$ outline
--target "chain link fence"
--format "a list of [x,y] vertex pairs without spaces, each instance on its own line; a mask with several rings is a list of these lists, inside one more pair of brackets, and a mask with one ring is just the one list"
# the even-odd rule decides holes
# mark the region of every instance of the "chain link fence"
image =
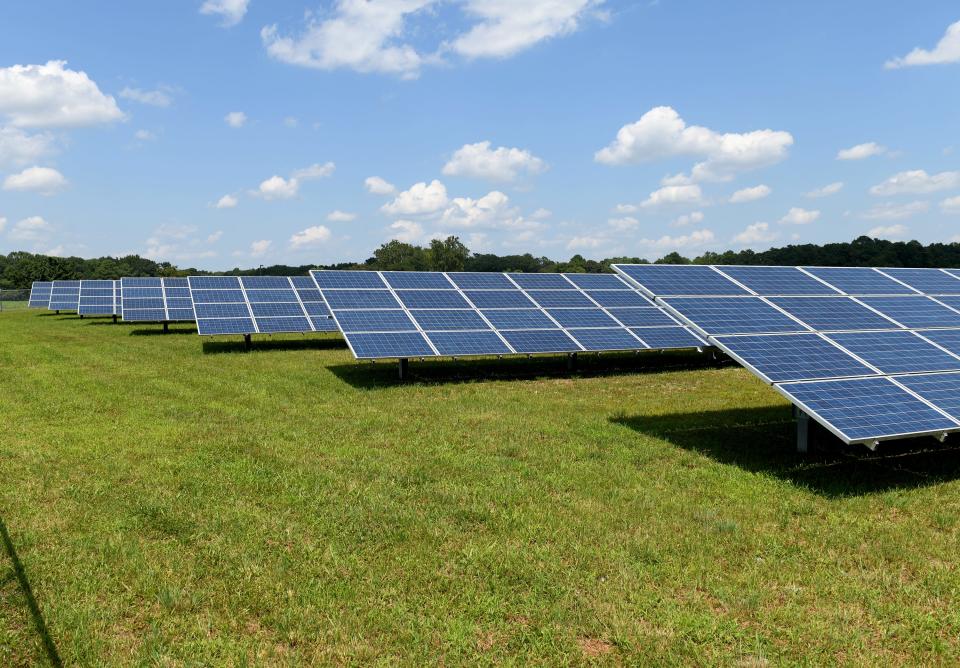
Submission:
[[30,289],[0,289],[0,312],[15,310],[19,310],[28,308],[29,297],[30,293]]

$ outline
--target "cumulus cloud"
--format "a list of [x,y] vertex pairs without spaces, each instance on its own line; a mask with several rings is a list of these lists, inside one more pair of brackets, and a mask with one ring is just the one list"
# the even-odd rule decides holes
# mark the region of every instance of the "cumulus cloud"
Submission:
[[600,247],[609,242],[608,238],[583,235],[585,236],[576,236],[570,239],[565,247],[569,250],[577,251],[584,250],[592,250]]
[[682,248],[699,247],[714,242],[716,237],[712,231],[708,229],[694,230],[688,234],[679,236],[673,236],[665,235],[657,239],[642,239],[639,243],[645,246],[657,249],[666,250],[678,250]]
[[397,190],[395,186],[379,176],[372,176],[366,178],[364,182],[365,187],[369,193],[383,196],[396,194]]
[[797,225],[804,225],[812,223],[820,218],[821,212],[818,210],[807,210],[800,207],[792,207],[783,218],[778,221],[782,224]]
[[901,224],[894,224],[894,225],[874,227],[867,232],[867,236],[874,238],[899,239],[904,237],[908,233],[909,228]]
[[875,206],[861,214],[861,217],[868,220],[897,220],[906,219],[918,214],[924,213],[929,210],[929,203],[925,201],[916,201],[903,204],[898,204],[890,202]]
[[322,244],[328,241],[331,237],[331,231],[325,226],[320,225],[307,228],[291,236],[289,243],[292,249],[300,249],[314,247]]
[[391,231],[390,238],[406,243],[414,243],[420,241],[423,237],[424,233],[424,229],[422,225],[414,221],[406,220],[397,220],[388,227]]
[[624,216],[622,217],[612,218],[608,219],[608,224],[616,230],[621,231],[626,231],[635,228],[639,226],[639,220],[632,216]]
[[702,126],[689,126],[672,107],[663,106],[651,109],[636,122],[623,126],[612,143],[595,154],[595,161],[610,165],[621,165],[681,156],[690,156],[704,159],[694,165],[690,177],[680,175],[680,179],[719,181],[728,180],[738,173],[775,164],[785,159],[794,139],[788,132],[767,129],[741,133],[720,133]]
[[220,239],[221,234],[215,233],[204,237],[200,235],[198,229],[191,225],[162,225],[153,231],[151,235],[146,241],[147,248],[142,254],[146,257],[171,261],[190,261],[214,257],[218,254],[209,246]]
[[327,220],[331,222],[349,222],[354,220],[358,217],[355,213],[340,211],[342,210],[334,210],[327,215]]
[[40,216],[32,216],[22,219],[13,225],[8,235],[10,239],[20,241],[37,242],[46,240],[52,231],[52,225]]
[[651,193],[641,206],[645,208],[657,207],[663,205],[696,204],[702,203],[702,194],[700,186],[695,184],[691,185],[671,186],[665,186]]
[[844,183],[837,181],[813,190],[806,193],[806,197],[811,198],[820,198],[830,196],[836,194],[842,190]]
[[293,178],[301,181],[325,178],[332,176],[335,170],[335,163],[331,162],[327,162],[322,164],[316,163],[308,167],[296,170],[293,174]]
[[729,199],[729,203],[742,203],[749,202],[765,198],[771,194],[772,190],[769,186],[763,184],[738,190],[731,195]]
[[205,0],[200,9],[200,14],[220,16],[221,22],[221,26],[226,28],[234,26],[241,22],[247,11],[250,0]]
[[777,238],[777,234],[771,230],[769,224],[765,222],[758,222],[748,226],[733,238],[734,243],[746,245],[771,242]]
[[836,158],[838,160],[860,160],[886,153],[888,151],[887,147],[878,144],[874,142],[870,142],[860,144],[838,151]]
[[272,241],[268,240],[258,240],[252,242],[250,245],[250,255],[254,257],[261,257],[267,253],[272,245]]
[[677,217],[671,224],[672,227],[683,227],[695,224],[699,224],[703,222],[704,218],[704,214],[700,211],[695,211],[688,214],[684,214]]
[[960,20],[948,26],[944,35],[932,50],[928,50],[917,47],[903,57],[898,57],[885,62],[886,69],[894,69],[911,66],[955,63],[960,62]]
[[60,128],[86,126],[123,120],[125,116],[118,107],[114,98],[101,92],[96,83],[84,72],[66,69],[66,61],[49,61],[43,65],[15,65],[0,69],[0,114],[6,117],[11,126],[23,128]]
[[172,103],[172,96],[169,88],[164,87],[153,90],[145,90],[137,88],[126,87],[119,92],[119,97],[137,102],[146,105],[160,107],[169,107]]
[[237,129],[243,127],[246,123],[248,119],[246,114],[241,111],[234,111],[229,113],[223,118],[229,127]]
[[9,127],[0,127],[0,166],[7,165],[21,166],[35,161],[53,152],[54,142],[54,137],[48,133],[29,134],[17,128]]
[[533,220],[544,220],[548,219],[553,216],[552,211],[542,207],[535,210],[529,217]]
[[437,180],[433,180],[430,184],[423,182],[416,183],[409,189],[398,194],[394,200],[382,206],[380,210],[389,215],[415,215],[435,213],[445,207],[448,202],[447,192],[444,184]]
[[238,198],[230,194],[226,194],[219,199],[216,204],[214,208],[221,209],[228,209],[236,207],[238,204]]
[[304,181],[314,180],[331,176],[335,170],[335,165],[332,161],[322,164],[317,163],[306,168],[296,170],[289,178],[284,178],[278,175],[274,175],[262,182],[253,194],[267,200],[288,199],[295,197],[298,193],[300,187]]
[[639,209],[638,205],[626,203],[621,204],[617,204],[614,208],[614,212],[621,214],[627,214],[636,213]]
[[454,198],[443,212],[441,220],[444,225],[467,228],[488,225],[493,225],[513,216],[516,212],[510,208],[508,196],[499,191],[493,191],[477,199],[462,197]]
[[947,189],[960,188],[960,171],[946,171],[932,175],[921,169],[900,172],[892,176],[885,181],[871,188],[870,193],[877,196],[889,196],[901,194],[925,194]]
[[3,183],[3,191],[29,191],[49,196],[66,187],[68,183],[64,176],[54,168],[33,166],[19,173],[8,176]]
[[546,168],[546,163],[526,149],[499,147],[491,150],[491,142],[484,141],[473,144],[467,144],[457,150],[443,168],[442,173],[449,176],[466,176],[494,181],[509,182],[516,180],[522,173],[533,175],[543,172]]
[[944,199],[940,204],[941,210],[945,213],[956,214],[960,214],[960,196]]

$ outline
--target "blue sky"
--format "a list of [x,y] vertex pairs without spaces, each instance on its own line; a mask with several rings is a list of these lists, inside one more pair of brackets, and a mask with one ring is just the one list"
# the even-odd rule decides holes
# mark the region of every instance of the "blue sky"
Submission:
[[69,3],[36,1],[5,6],[0,40],[0,252],[23,250],[87,256],[133,253],[201,268],[362,260],[390,237],[422,243],[437,235],[457,234],[476,252],[531,252],[556,258],[637,255],[653,259],[673,250],[692,256],[707,250],[849,240],[861,234],[926,242],[960,240],[960,11],[955,2],[885,3],[862,1],[805,3],[581,0],[185,0]]

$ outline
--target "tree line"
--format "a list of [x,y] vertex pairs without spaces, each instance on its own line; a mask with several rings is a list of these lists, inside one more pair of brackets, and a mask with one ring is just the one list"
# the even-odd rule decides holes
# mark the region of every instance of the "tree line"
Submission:
[[[178,267],[168,262],[158,262],[135,255],[89,259],[74,257],[56,257],[19,251],[0,256],[0,289],[26,289],[35,281],[94,279],[118,279],[122,277],[167,277],[197,275],[304,275],[311,269],[422,270],[430,271],[537,272],[599,273],[611,271],[610,265],[616,263],[649,263],[648,259],[636,257],[617,257],[591,261],[578,254],[563,262],[530,254],[504,255],[471,252],[456,236],[435,240],[423,247],[395,240],[382,244],[366,261],[340,263],[333,265],[275,265],[218,272]],[[691,258],[673,252],[655,260],[656,263],[685,264],[799,265],[822,266],[960,267],[960,243],[936,243],[925,245],[917,241],[899,242],[875,239],[864,236],[849,242],[823,244],[795,244],[759,252],[751,250],[710,252]]]

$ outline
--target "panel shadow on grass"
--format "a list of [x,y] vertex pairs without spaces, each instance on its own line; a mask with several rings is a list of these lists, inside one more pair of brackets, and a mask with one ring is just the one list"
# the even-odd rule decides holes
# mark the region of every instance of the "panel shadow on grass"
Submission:
[[324,350],[347,349],[346,344],[342,338],[335,337],[313,338],[260,338],[254,334],[249,351],[242,338],[230,340],[211,340],[205,339],[202,344],[203,354],[216,354],[246,352],[264,352],[310,350]]
[[527,381],[548,378],[582,378],[706,369],[718,364],[709,354],[686,351],[645,352],[638,353],[605,353],[601,354],[579,353],[575,368],[569,368],[567,355],[541,355],[528,358],[517,356],[497,357],[410,359],[408,379],[400,381],[397,361],[356,361],[349,364],[332,365],[327,368],[342,380],[356,388],[369,390],[408,384],[421,385],[452,384],[491,381]]
[[960,478],[960,439],[942,444],[929,437],[882,442],[874,453],[862,445],[846,445],[813,421],[810,425],[810,453],[803,455],[796,452],[796,425],[788,404],[762,407],[650,416],[641,415],[613,417],[611,421],[649,436],[664,440],[676,446],[702,455],[722,464],[736,466],[746,471],[769,474],[827,497],[858,496],[939,484]]
[[197,332],[195,328],[185,328],[184,326],[176,327],[171,327],[165,332],[161,324],[155,327],[134,329],[130,331],[130,336],[157,336],[180,335],[196,335]]

